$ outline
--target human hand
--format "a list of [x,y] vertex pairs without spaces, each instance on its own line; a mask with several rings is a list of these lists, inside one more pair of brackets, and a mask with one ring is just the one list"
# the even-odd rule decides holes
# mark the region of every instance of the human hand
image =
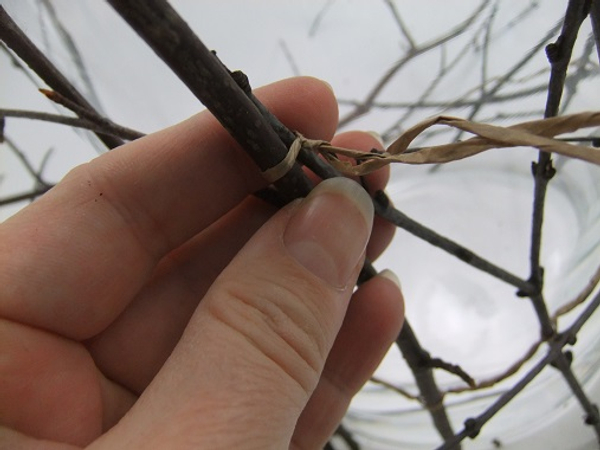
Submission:
[[[321,448],[335,429],[353,395],[371,375],[402,326],[403,306],[398,286],[380,275],[352,291],[365,254],[374,259],[391,240],[391,226],[376,220],[370,242],[373,211],[370,200],[358,184],[342,178],[322,183],[303,201],[296,201],[277,212],[249,194],[266,185],[255,166],[210,115],[202,112],[184,122],[121,147],[71,171],[51,192],[0,225],[0,449],[145,448],[169,449],[208,448]],[[331,139],[337,124],[337,107],[330,89],[312,78],[286,80],[257,91],[257,95],[285,124],[311,138]],[[347,133],[335,139],[335,144],[367,150],[379,144],[366,133]],[[386,183],[387,172],[371,175],[368,183],[378,190]]]

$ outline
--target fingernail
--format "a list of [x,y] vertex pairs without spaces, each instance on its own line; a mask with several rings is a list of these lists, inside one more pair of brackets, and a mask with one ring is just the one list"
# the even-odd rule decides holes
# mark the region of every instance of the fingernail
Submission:
[[334,287],[343,288],[347,286],[354,270],[365,250],[371,231],[373,219],[373,207],[371,198],[359,184],[343,177],[323,181],[305,198],[291,217],[284,234],[284,243],[292,257],[312,273]]
[[401,290],[402,290],[400,281],[398,277],[394,272],[389,269],[385,269],[380,272],[379,273],[378,275],[389,280],[395,284],[401,292]]

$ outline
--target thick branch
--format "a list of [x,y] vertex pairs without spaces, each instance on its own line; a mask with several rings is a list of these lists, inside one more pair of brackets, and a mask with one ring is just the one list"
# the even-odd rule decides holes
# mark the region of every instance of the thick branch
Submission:
[[[256,108],[232,78],[229,73],[212,52],[207,49],[185,22],[165,0],[108,0],[112,6],[164,61],[252,157],[261,169],[265,170],[276,165],[286,156],[287,149]],[[275,184],[289,200],[306,195],[311,190],[311,185],[299,166],[295,167]]]
[[[254,159],[262,170],[269,168],[278,163],[286,155],[288,142],[284,144],[262,113],[269,117],[265,109],[256,106],[257,100],[247,91],[242,90],[225,67],[221,63],[200,41],[183,21],[167,3],[161,0],[146,2],[138,0],[109,0],[113,6],[148,43],[216,117]],[[302,170],[296,165],[293,172],[283,177],[277,184],[281,191],[291,198],[305,195],[311,188]],[[433,417],[442,434],[450,437],[453,433],[447,420],[443,421],[439,418],[446,415],[442,407],[438,407]],[[411,350],[407,347],[416,340],[407,335],[410,326],[406,322],[403,331],[405,352],[410,358]],[[292,132],[280,126],[277,131],[284,136],[284,141],[296,139]],[[433,378],[426,380],[437,390]],[[366,272],[371,276],[375,273],[372,268]],[[335,172],[328,170],[330,176],[336,176]],[[426,384],[423,378],[419,383]]]

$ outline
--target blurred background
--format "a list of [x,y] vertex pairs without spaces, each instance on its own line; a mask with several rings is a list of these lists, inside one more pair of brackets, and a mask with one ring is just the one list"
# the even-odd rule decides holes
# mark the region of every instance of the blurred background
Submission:
[[[316,0],[311,2],[230,0],[219,2],[180,0],[171,3],[203,40],[231,70],[244,70],[254,88],[287,77],[307,74],[331,83],[340,102],[340,130],[358,129],[378,132],[387,145],[409,127],[428,116],[446,114],[504,126],[543,117],[550,69],[543,49],[559,35],[567,1],[495,0],[439,0],[419,1]],[[147,133],[169,126],[204,108],[106,3],[89,0],[2,0],[2,5],[43,51],[101,113],[121,125]],[[478,381],[495,377],[524,355],[539,338],[538,325],[529,303],[515,297],[515,288],[480,273],[399,229],[393,244],[376,265],[380,269],[391,267],[400,275],[407,302],[407,314],[424,347],[434,355],[459,364]],[[516,274],[527,278],[533,182],[529,167],[538,154],[529,148],[497,151],[445,167],[394,167],[388,193],[397,208]],[[599,172],[588,165],[558,157],[555,164],[564,173],[550,192],[544,234],[552,237],[542,251],[547,281],[545,293],[552,313],[586,284],[597,265],[600,233],[598,217]],[[57,182],[73,167],[107,151],[92,133],[51,123],[7,117],[0,153],[0,220],[6,219],[31,201],[6,201]],[[599,448],[592,429],[583,425],[583,412],[556,371],[545,369],[543,376],[488,424],[476,441],[465,442],[464,448],[559,449]],[[357,398],[344,424],[358,447],[368,449],[433,449],[441,442],[419,402],[400,393],[418,396],[414,381],[397,349],[393,348],[371,382]],[[598,109],[600,98],[598,56],[588,20],[582,26],[569,70],[560,114]],[[6,47],[0,51],[0,107],[69,114],[36,91],[45,84],[22,65]],[[451,421],[458,432],[465,418],[479,414],[522,376],[535,360],[535,355],[519,372],[488,389],[446,396]],[[598,401],[598,318],[587,325],[576,356],[578,376]],[[466,138],[455,130],[436,128],[423,134],[414,144],[420,146],[451,142]],[[453,375],[435,373],[443,390],[465,385]],[[596,130],[586,129],[577,136],[599,136]],[[349,448],[338,438],[335,448]],[[566,327],[574,316],[564,318]]]

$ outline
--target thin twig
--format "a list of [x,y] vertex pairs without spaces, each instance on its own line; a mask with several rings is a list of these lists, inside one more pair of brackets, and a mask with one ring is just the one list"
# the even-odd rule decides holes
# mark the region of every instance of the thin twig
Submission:
[[54,27],[58,33],[73,62],[82,81],[87,89],[87,95],[89,95],[93,103],[100,106],[100,99],[95,90],[92,80],[84,63],[83,57],[68,29],[63,24],[53,4],[50,0],[42,0],[43,5],[48,12],[49,17]]
[[[407,122],[414,112],[419,110],[429,97],[433,96],[439,84],[444,80],[446,75],[449,73],[469,54],[467,50],[471,46],[471,42],[466,44],[449,63],[446,60],[446,43],[440,45],[441,58],[439,70],[437,75],[423,91],[418,99],[410,104],[404,114],[390,127],[381,134],[384,140],[388,140],[392,133],[399,134],[403,129],[403,124]],[[375,102],[371,105],[374,106]]]
[[415,221],[398,210],[390,206],[389,201],[383,192],[379,192],[378,195],[380,199],[375,205],[377,214],[403,229],[433,245],[442,249],[466,263],[476,268],[510,284],[516,287],[523,292],[532,292],[533,286],[527,281],[486,260],[478,255],[453,241],[422,225]]
[[[506,72],[494,82],[494,85],[485,91],[485,97],[480,96],[468,116],[467,115],[468,120],[473,120],[487,102],[489,97],[496,96],[498,92],[512,80],[531,60],[554,36],[560,27],[560,24],[555,25],[557,26],[552,27],[540,41],[534,46],[518,61]],[[454,139],[456,141],[460,140],[463,132],[458,132]]]
[[599,62],[600,64],[600,2],[596,1],[591,2],[590,12],[589,12],[592,25],[594,39],[597,53]]
[[406,64],[418,56],[455,38],[460,35],[469,28],[479,15],[483,12],[490,2],[490,0],[484,0],[470,16],[445,35],[424,44],[410,51],[391,67],[385,73],[367,95],[361,104],[352,111],[340,119],[339,126],[342,127],[369,111],[371,105],[389,82]]
[[[250,155],[262,170],[269,169],[279,163],[286,155],[287,149],[253,104],[235,82],[214,54],[210,52],[184,21],[165,0],[142,1],[138,0],[109,0],[112,6],[147,43],[186,85],[190,90],[211,112]],[[306,196],[312,186],[299,166],[296,166],[275,184],[288,199]]]
[[41,175],[38,170],[36,170],[28,159],[25,154],[17,145],[13,140],[6,136],[4,136],[4,141],[7,145],[21,162],[27,171],[36,182],[37,185],[41,188],[46,188],[50,185],[44,181]]
[[46,185],[48,186],[41,187],[32,191],[24,193],[14,195],[0,199],[0,207],[1,207],[27,200],[32,200],[44,194],[54,186],[52,185]]
[[[34,44],[12,19],[0,4],[0,39],[20,57],[24,61],[29,65],[29,67],[53,89],[71,100],[88,109],[95,110],[92,105],[88,102],[70,82]],[[115,137],[98,134],[99,139],[109,148],[114,148],[123,144],[122,140]]]
[[[454,100],[442,101],[429,101],[420,99],[416,102],[390,101],[376,101],[371,104],[372,108],[385,109],[389,109],[396,108],[400,109],[411,108],[434,109],[466,108],[476,106],[481,99],[468,99],[469,93],[463,93]],[[546,84],[541,84],[536,86],[522,89],[502,95],[486,96],[486,105],[507,102],[517,99],[544,92],[548,89]],[[361,103],[356,100],[339,99],[338,102],[342,105],[357,106]],[[424,90],[424,94],[430,91],[432,87],[429,86]],[[482,86],[478,86],[472,89],[480,90]]]
[[329,9],[333,4],[336,0],[328,0],[315,17],[309,28],[309,32],[308,33],[309,37],[314,37],[324,17]]
[[384,1],[390,10],[403,36],[407,42],[411,51],[414,51],[417,47],[417,46],[407,26],[404,22],[396,6],[392,0],[384,0]]
[[281,49],[290,67],[291,71],[294,76],[300,76],[301,72],[296,61],[291,52],[285,40],[281,38],[278,42]]
[[[560,352],[556,357],[552,364],[555,368],[561,372],[567,383],[586,413],[585,424],[592,426],[596,434],[598,443],[600,444],[600,424],[598,406],[590,401],[590,400],[584,391],[579,381],[576,377],[571,368],[571,363],[572,353]],[[570,357],[566,355],[571,355]]]
[[524,364],[534,356],[543,342],[540,340],[532,345],[523,356],[516,361],[509,367],[499,374],[490,378],[477,382],[474,387],[468,386],[462,386],[460,387],[447,389],[444,393],[453,394],[462,393],[468,391],[474,391],[489,388],[508,378],[518,372]]
[[431,358],[428,352],[421,347],[414,332],[408,323],[404,323],[402,332],[398,337],[396,342],[414,377],[420,392],[423,404],[429,411],[435,427],[445,442],[454,437],[454,432],[443,403],[443,395],[438,387],[433,374],[433,368],[431,364]]
[[90,119],[86,119],[36,111],[12,109],[6,109],[0,108],[0,117],[8,117],[37,120],[55,123],[88,130],[126,140],[134,140],[144,136],[144,134],[132,129],[118,125],[111,121],[104,121],[94,122]]
[[[549,181],[555,173],[550,153],[539,152],[538,162],[533,164],[532,169],[534,177],[534,199],[531,236],[530,265],[530,280],[537,289],[530,297],[540,323],[542,339],[549,339],[555,332],[554,327],[548,313],[542,292],[543,288],[543,269],[540,263],[540,259],[542,236],[542,228],[547,187]],[[552,117],[557,115],[566,77],[566,73],[580,26],[586,15],[585,6],[586,0],[569,0],[561,33],[556,42],[547,46],[546,50],[551,67],[548,95],[544,117]]]
[[551,319],[555,327],[557,323],[558,318],[566,314],[585,302],[585,301],[594,290],[600,281],[600,265],[596,270],[588,283],[584,288],[581,293],[572,300],[568,302],[556,310]]
[[[230,72],[222,64],[202,43],[187,25],[165,1],[159,0],[146,1],[138,0],[108,0],[117,11],[172,69],[188,87],[207,107],[257,163],[263,171],[281,162],[287,152],[287,148],[252,101],[231,76]],[[300,167],[295,165],[292,170],[276,182],[277,187],[290,199],[306,195],[311,187]],[[437,427],[443,435],[449,436],[454,435],[452,431],[442,406],[431,413]],[[438,392],[432,376],[427,379],[421,376],[420,384],[427,385],[422,393],[426,397],[434,390]],[[410,326],[405,322],[403,329],[403,345],[417,340],[406,336]],[[429,401],[429,405],[440,401],[438,393],[438,398]]]
[[423,403],[420,395],[416,395],[412,394],[406,390],[399,387],[391,383],[379,378],[375,376],[370,377],[370,381],[374,383],[382,386],[410,400],[414,400]]
[[[468,264],[516,287],[523,292],[530,292],[533,288],[527,281],[505,270],[481,257],[459,244],[441,235],[417,222],[393,207],[384,192],[380,190],[373,199],[376,214],[408,232],[441,249],[458,258]],[[246,92],[288,148],[297,136],[288,129],[258,101],[248,88]],[[312,152],[302,149],[298,158],[319,176],[324,179],[341,175],[337,170],[325,163]],[[246,79],[243,79],[243,85],[249,87]]]
[[549,343],[550,347],[546,356],[539,361],[533,368],[508,391],[503,394],[488,408],[480,415],[475,418],[467,419],[463,429],[447,442],[437,448],[437,450],[453,450],[462,441],[468,437],[475,438],[485,424],[499,411],[505,406],[524,389],[547,366],[553,362],[562,351],[563,347],[568,344],[572,345],[575,341],[578,332],[600,305],[600,294],[598,294],[583,312],[566,331],[555,336]]

